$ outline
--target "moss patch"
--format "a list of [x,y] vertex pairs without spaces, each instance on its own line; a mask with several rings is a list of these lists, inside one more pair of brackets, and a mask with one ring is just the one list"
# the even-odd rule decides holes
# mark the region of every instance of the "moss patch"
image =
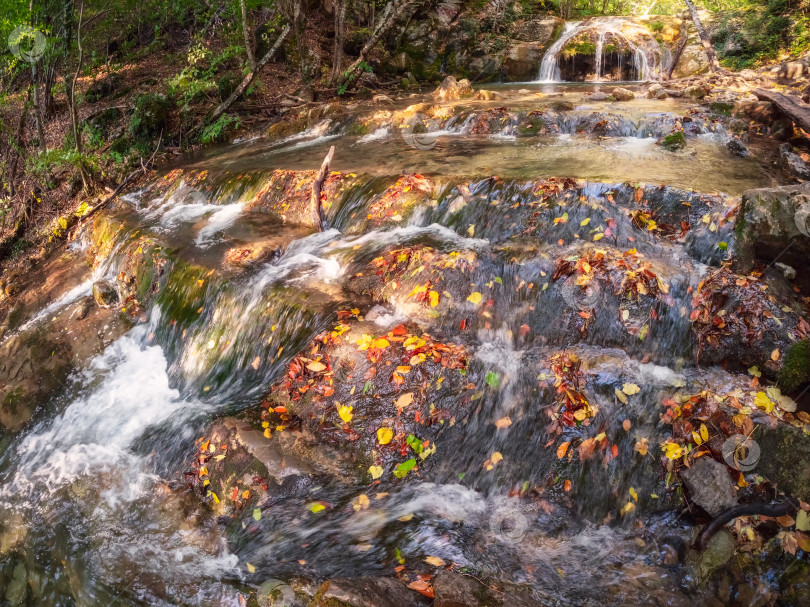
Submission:
[[777,380],[780,390],[784,393],[790,393],[794,391],[810,379],[810,340],[803,340],[792,345],[786,354],[782,367],[779,372]]

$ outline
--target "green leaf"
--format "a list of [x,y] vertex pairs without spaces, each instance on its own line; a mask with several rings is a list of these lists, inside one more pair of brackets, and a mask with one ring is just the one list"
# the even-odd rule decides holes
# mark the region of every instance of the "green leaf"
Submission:
[[399,478],[403,478],[415,467],[417,462],[414,457],[399,464],[393,473],[395,477]]
[[406,443],[418,454],[422,453],[423,448],[422,441],[416,437],[412,433],[406,438]]
[[721,241],[721,242],[718,243],[718,248],[725,251],[726,249],[727,251],[727,246],[728,246],[726,242]]
[[252,515],[253,517],[257,522],[261,520],[262,516],[261,511],[259,508],[254,508],[253,511]]
[[486,382],[489,387],[494,388],[498,388],[500,384],[500,379],[497,373],[493,371],[489,371],[486,376]]
[[499,277],[495,277],[494,280],[496,283],[501,284],[502,284],[502,279]]
[[366,381],[366,382],[363,389],[363,395],[365,395],[371,390],[372,386],[372,385],[370,381]]

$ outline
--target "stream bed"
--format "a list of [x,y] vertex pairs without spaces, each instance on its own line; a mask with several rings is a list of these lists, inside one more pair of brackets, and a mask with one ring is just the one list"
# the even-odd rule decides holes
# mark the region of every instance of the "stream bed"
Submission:
[[[24,384],[36,398],[5,409],[0,447],[0,603],[11,605],[427,605],[465,596],[481,605],[580,605],[807,604],[807,562],[768,543],[724,557],[728,545],[689,550],[707,513],[693,508],[665,454],[673,436],[672,409],[704,407],[707,432],[722,443],[730,429],[718,421],[731,402],[754,403],[750,370],[804,332],[805,303],[784,280],[735,276],[727,266],[735,247],[734,210],[743,191],[788,182],[774,165],[775,145],[763,137],[749,140],[750,157],[735,157],[725,145],[741,128],[730,115],[687,100],[593,101],[601,87],[528,84],[492,87],[499,99],[435,104],[420,96],[381,107],[366,102],[309,118],[292,129],[183,158],[84,227],[81,237],[29,278],[45,294],[21,299],[16,327],[1,338],[4,353],[30,351],[43,363],[14,377],[47,375],[54,381]],[[717,331],[696,294],[715,290],[731,316],[746,313],[766,319],[756,337]],[[325,189],[327,230],[314,232],[308,200],[314,173],[331,145],[337,148]],[[686,130],[686,147],[672,152],[655,143],[677,127]],[[90,291],[101,281],[115,289],[105,308],[94,305]]]

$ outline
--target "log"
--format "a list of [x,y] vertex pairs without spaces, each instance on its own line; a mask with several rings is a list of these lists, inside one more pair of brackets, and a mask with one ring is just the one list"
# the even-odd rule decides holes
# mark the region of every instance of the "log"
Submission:
[[330,165],[335,151],[335,147],[331,146],[329,151],[324,160],[312,186],[311,201],[314,225],[319,231],[323,232],[325,228],[321,196],[322,188],[328,174]]
[[810,106],[792,96],[786,95],[775,91],[762,89],[757,88],[752,92],[759,100],[771,102],[778,110],[806,132],[810,132]]

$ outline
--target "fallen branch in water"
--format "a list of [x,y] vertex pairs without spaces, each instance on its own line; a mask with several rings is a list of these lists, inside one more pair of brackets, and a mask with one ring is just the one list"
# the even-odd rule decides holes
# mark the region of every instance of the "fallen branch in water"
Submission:
[[700,551],[705,550],[710,539],[724,526],[732,520],[738,517],[748,515],[761,515],[775,518],[789,514],[795,514],[799,507],[799,502],[794,498],[787,498],[781,502],[772,504],[758,503],[745,504],[732,507],[719,515],[701,531],[695,543],[696,548]]
[[312,207],[313,219],[314,224],[317,229],[322,232],[325,228],[321,196],[322,188],[329,171],[329,167],[331,163],[335,149],[332,145],[324,160],[312,186],[311,203]]
[[810,107],[797,98],[774,91],[757,88],[752,92],[759,100],[771,102],[783,114],[790,119],[807,132],[810,132]]

